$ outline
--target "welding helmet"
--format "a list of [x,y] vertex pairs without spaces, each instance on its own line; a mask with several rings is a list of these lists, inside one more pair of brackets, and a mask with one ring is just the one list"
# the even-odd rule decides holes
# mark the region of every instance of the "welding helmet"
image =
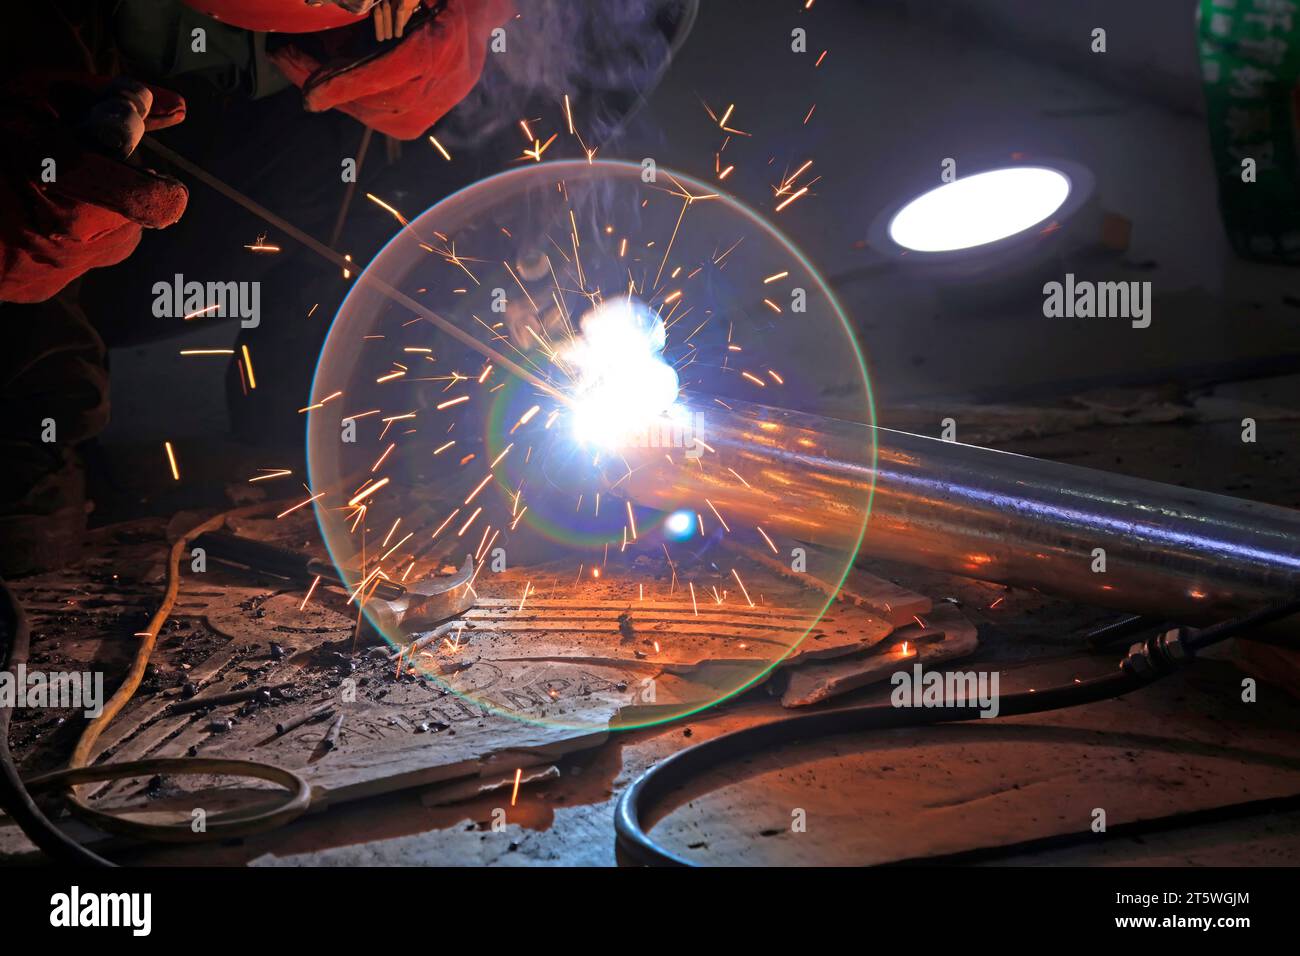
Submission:
[[364,18],[374,4],[374,0],[183,0],[187,5],[221,22],[236,27],[256,31],[294,33],[316,32],[352,24]]

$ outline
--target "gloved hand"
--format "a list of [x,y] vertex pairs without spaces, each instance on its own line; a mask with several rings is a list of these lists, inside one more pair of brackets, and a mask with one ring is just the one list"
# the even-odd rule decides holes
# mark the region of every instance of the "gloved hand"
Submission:
[[375,39],[380,42],[402,37],[408,22],[421,5],[421,0],[378,0],[371,10],[375,33]]
[[490,31],[514,15],[512,0],[421,0],[423,8],[410,15],[407,3],[380,4],[372,33],[384,39],[377,48],[364,23],[315,35],[317,50],[297,39],[269,53],[280,71],[303,90],[306,109],[315,112],[338,108],[381,133],[400,139],[416,139],[465,97],[479,79],[484,63]]
[[0,91],[0,141],[5,142],[0,164],[0,301],[28,303],[48,300],[83,272],[122,261],[137,247],[143,227],[162,228],[176,222],[185,209],[189,191],[179,181],[125,161],[145,131],[171,126],[184,119],[185,103],[176,93],[127,80],[72,74],[26,75]]

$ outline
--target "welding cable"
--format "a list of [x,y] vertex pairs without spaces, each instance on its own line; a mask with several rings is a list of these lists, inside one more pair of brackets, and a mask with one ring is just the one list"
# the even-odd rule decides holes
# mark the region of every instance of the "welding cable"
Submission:
[[[932,708],[913,708],[878,705],[845,708],[781,719],[725,734],[675,754],[641,774],[622,794],[615,808],[616,847],[622,859],[640,866],[694,866],[698,864],[654,842],[642,823],[652,809],[684,784],[729,762],[769,749],[828,736],[965,721],[980,718],[981,709],[958,702]],[[1145,686],[1174,671],[1189,660],[1195,652],[1243,632],[1300,612],[1300,600],[1274,604],[1249,615],[1194,632],[1177,628],[1157,634],[1131,648],[1115,673],[1081,682],[997,697],[997,717],[1019,716],[1073,707],[1115,698]]]
[[[114,865],[76,842],[51,823],[30,795],[17,771],[9,745],[9,733],[14,707],[0,705],[0,802],[12,818],[39,849],[56,862],[97,866],[110,866]],[[3,655],[4,668],[10,673],[15,673],[19,665],[27,662],[30,644],[30,630],[24,609],[5,581],[0,580],[0,626],[7,637]]]
[[[7,809],[35,844],[58,861],[103,866],[114,865],[73,841],[49,821],[31,799],[31,792],[66,788],[69,811],[105,831],[164,842],[201,842],[248,835],[283,825],[302,814],[310,805],[311,788],[302,776],[290,770],[258,762],[218,758],[178,757],[92,765],[95,743],[139,688],[160,632],[175,605],[180,585],[180,563],[190,541],[198,535],[221,528],[229,517],[256,510],[265,505],[253,505],[216,515],[175,539],[169,551],[166,590],[146,629],[138,635],[142,639],[122,684],[82,734],[69,761],[69,768],[38,776],[25,784],[17,773],[8,744],[8,731],[13,708],[0,708],[0,794]],[[83,801],[75,788],[88,782],[122,779],[149,773],[172,773],[237,775],[267,780],[289,791],[281,803],[268,811],[227,813],[207,822],[204,830],[196,833],[188,823],[174,825],[145,823],[94,809]],[[10,671],[27,660],[31,634],[20,601],[0,579],[0,618],[9,637],[3,658]]]

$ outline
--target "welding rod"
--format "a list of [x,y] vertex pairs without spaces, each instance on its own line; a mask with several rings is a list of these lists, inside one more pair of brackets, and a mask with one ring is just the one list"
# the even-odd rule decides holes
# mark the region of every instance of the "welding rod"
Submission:
[[346,714],[340,711],[334,719],[321,744],[324,750],[331,751],[337,747],[339,742],[341,731],[346,715]]
[[[194,539],[193,545],[204,549],[214,558],[246,567],[258,573],[265,573],[303,583],[310,582],[316,577],[333,584],[347,585],[330,563],[307,554],[264,542],[224,532],[208,532]],[[406,595],[406,588],[397,583],[382,580],[376,583],[373,595],[385,600],[396,601]]]
[[[702,455],[698,467],[673,465],[658,451],[636,461],[622,486],[636,503],[669,510],[707,498],[734,530],[747,522],[795,541],[836,550],[853,549],[861,533],[860,553],[977,579],[1038,590],[1080,602],[1194,625],[1216,621],[1300,594],[1300,511],[856,423],[728,399],[728,412],[695,399],[687,403],[701,439],[719,455]],[[762,480],[745,485],[723,466],[709,467],[710,459]],[[874,478],[874,494],[864,532],[865,503]]]
[[326,704],[286,722],[277,722],[275,726],[275,737],[282,736],[308,723],[320,721],[331,718],[336,714],[333,704]]
[[241,702],[264,694],[268,695],[275,691],[292,686],[290,683],[280,683],[267,686],[256,686],[234,691],[206,696],[195,697],[172,705],[168,710],[169,716],[206,708]]
[[385,296],[446,333],[562,403],[569,404],[572,400],[550,384],[439,314],[435,313],[381,278],[373,274],[225,182],[159,142],[147,134],[141,139],[140,144],[223,195],[326,260],[344,270],[359,269],[358,280],[375,286]]

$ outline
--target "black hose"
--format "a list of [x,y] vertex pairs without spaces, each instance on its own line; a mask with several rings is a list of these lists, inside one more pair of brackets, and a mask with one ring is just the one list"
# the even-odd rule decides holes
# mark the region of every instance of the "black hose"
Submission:
[[[36,845],[60,862],[106,866],[114,865],[68,838],[43,815],[30,796],[41,789],[66,789],[70,810],[103,830],[152,839],[189,842],[242,836],[283,825],[305,812],[310,806],[311,788],[303,776],[294,771],[253,761],[192,757],[159,758],[120,763],[93,764],[93,743],[138,689],[159,630],[172,610],[179,591],[181,553],[193,537],[219,526],[231,513],[215,515],[174,541],[169,551],[167,590],[143,637],[124,682],[105,705],[103,713],[84,730],[67,769],[45,774],[25,783],[18,774],[8,746],[8,733],[13,708],[0,708],[0,799]],[[206,829],[197,835],[187,825],[174,826],[128,820],[90,807],[76,796],[75,786],[85,782],[122,779],[148,773],[160,772],[249,776],[282,785],[287,796],[274,808],[253,814],[233,814],[209,823]],[[15,669],[29,658],[30,630],[21,603],[0,579],[0,622],[9,638],[3,649],[6,665]]]
[[1300,601],[1291,600],[1276,602],[1246,616],[1219,623],[1198,631],[1192,631],[1183,642],[1189,652],[1195,652],[1232,637],[1246,630],[1272,623],[1290,616],[1300,611]]
[[[49,821],[30,795],[17,771],[9,745],[9,733],[14,707],[0,707],[0,803],[35,845],[52,859],[64,863],[110,868],[114,864],[82,846]],[[14,674],[19,666],[27,663],[30,646],[30,631],[25,612],[21,604],[4,581],[0,580],[0,638],[5,669]]]
[[[847,708],[777,720],[720,736],[678,753],[642,774],[622,795],[615,809],[616,846],[628,861],[641,865],[693,866],[697,865],[656,844],[639,823],[651,807],[691,778],[756,751],[825,736],[970,720],[979,717],[980,709],[959,704],[932,708],[906,708],[883,705]],[[998,697],[999,716],[1012,716],[1057,709],[1112,698],[1142,686],[1146,680],[1124,671],[1080,683]]]
[[[980,709],[958,701],[938,708],[915,708],[875,705],[840,709],[777,720],[726,734],[675,754],[642,774],[622,793],[615,810],[616,847],[621,860],[640,865],[667,866],[693,866],[698,865],[655,843],[640,822],[662,799],[694,777],[762,749],[782,746],[802,740],[849,733],[965,721],[980,717]],[[1158,634],[1130,652],[1117,673],[1083,682],[998,697],[998,716],[1016,716],[1082,705],[1120,696],[1174,671],[1178,665],[1163,634]],[[1186,659],[1194,652],[1252,628],[1300,612],[1300,600],[1274,604],[1250,615],[1186,635],[1180,634]],[[1131,666],[1137,657],[1141,666]]]

